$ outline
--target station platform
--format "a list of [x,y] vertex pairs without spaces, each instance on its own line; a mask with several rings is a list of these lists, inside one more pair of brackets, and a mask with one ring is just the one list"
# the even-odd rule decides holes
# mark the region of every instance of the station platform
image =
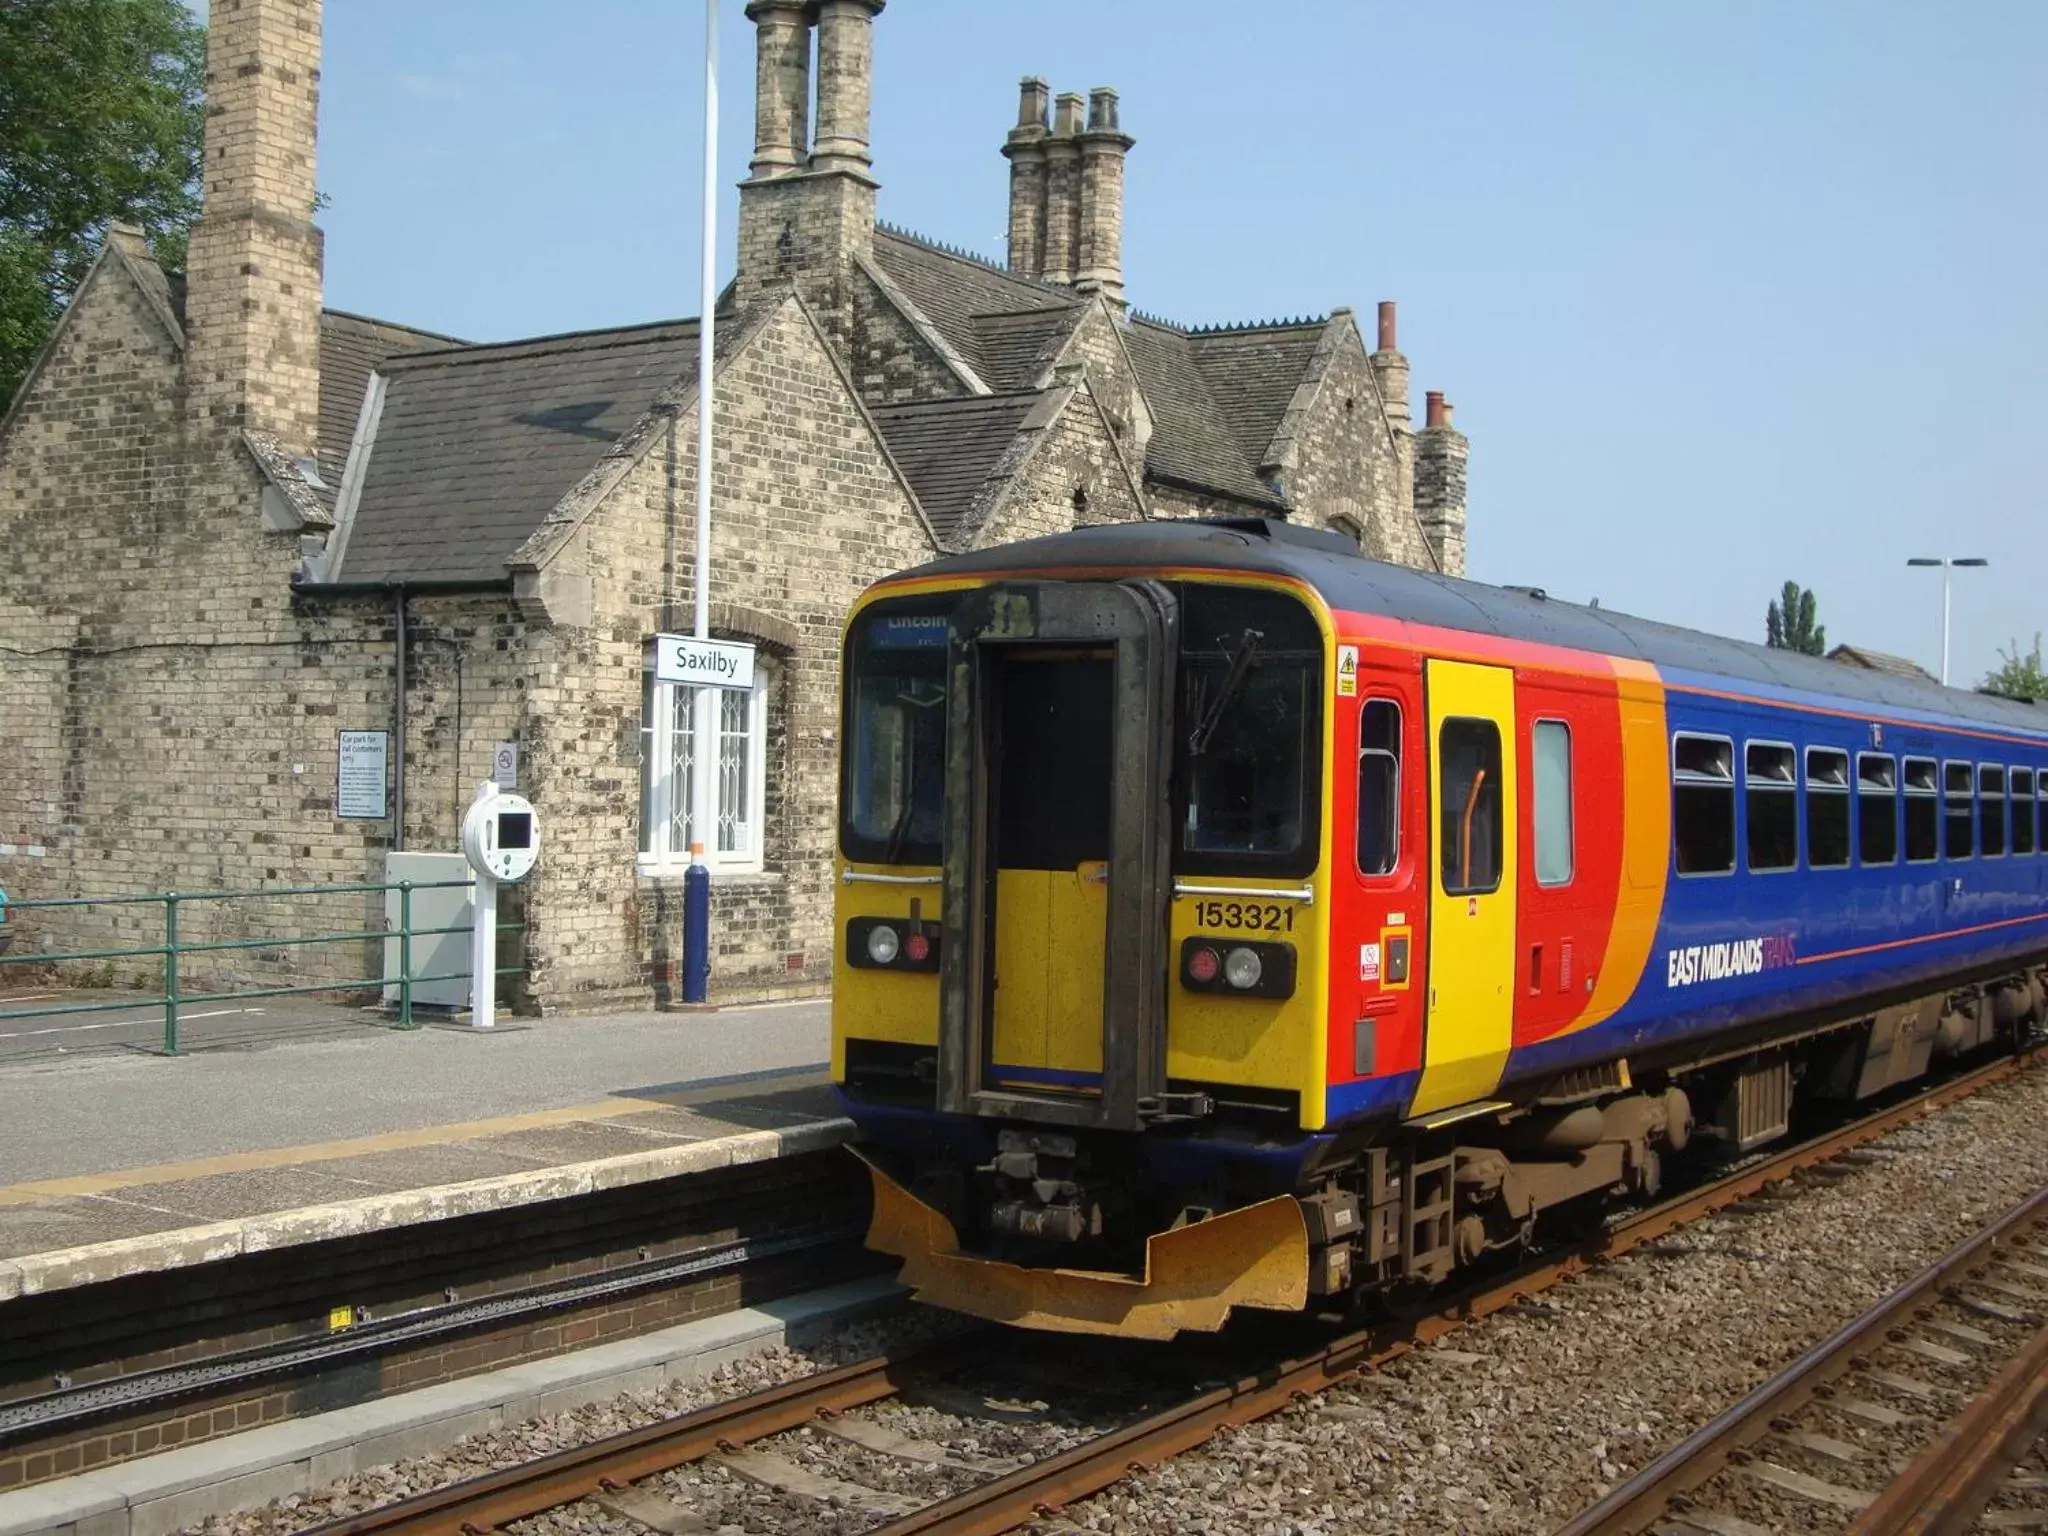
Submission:
[[827,1148],[851,1135],[828,1090],[829,1003],[811,1001],[697,1012],[506,1020],[489,1033],[457,1025],[285,1035],[173,1057],[116,1053],[0,1060],[0,1302],[311,1242],[462,1216]]

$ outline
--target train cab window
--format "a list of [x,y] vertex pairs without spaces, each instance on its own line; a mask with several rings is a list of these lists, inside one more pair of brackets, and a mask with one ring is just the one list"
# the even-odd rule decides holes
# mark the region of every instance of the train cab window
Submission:
[[1735,848],[1735,796],[1733,744],[1729,738],[1680,733],[1673,738],[1673,828],[1676,868],[1680,875],[1722,874],[1733,871]]
[[1848,753],[1835,748],[1807,748],[1806,761],[1808,863],[1814,869],[1841,868],[1850,864],[1850,830],[1851,815]]
[[1987,765],[1978,766],[1979,845],[1983,857],[1999,857],[2005,855],[2007,842],[2006,771],[2002,765]]
[[1865,752],[1858,755],[1856,796],[1858,861],[1865,866],[1886,866],[1896,863],[1898,856],[1898,791],[1895,762],[1889,755]]
[[1386,875],[1398,865],[1400,846],[1401,711],[1395,700],[1367,699],[1361,711],[1359,760],[1357,854],[1359,872],[1368,875]]
[[1745,806],[1747,814],[1747,867],[1753,872],[1791,871],[1798,864],[1798,812],[1795,750],[1787,743],[1750,742],[1745,743]]
[[1574,871],[1573,791],[1571,740],[1569,725],[1560,720],[1538,720],[1532,730],[1532,751],[1535,867],[1538,884],[1550,887],[1566,885],[1572,880]]
[[1907,757],[1903,761],[1905,852],[1908,863],[1933,862],[1939,855],[1940,801],[1938,791],[1937,764],[1931,759]]
[[847,748],[843,758],[841,844],[848,859],[888,864],[936,865],[940,862],[944,803],[944,758],[947,717],[948,614],[925,603],[879,603],[857,618],[849,638],[846,688]]
[[2011,849],[2015,855],[2033,854],[2037,851],[2036,792],[2036,776],[2033,769],[2015,766],[2010,771],[2010,795],[2012,830]]
[[1174,776],[1175,873],[1296,877],[1312,872],[1320,856],[1322,635],[1305,604],[1289,594],[1190,583],[1183,587],[1179,701]]
[[1446,895],[1480,895],[1497,890],[1501,882],[1503,866],[1502,767],[1501,740],[1496,723],[1486,719],[1450,718],[1440,726],[1438,743],[1441,885]]
[[1943,764],[1944,856],[1952,860],[1973,858],[1975,811],[1973,791],[1974,773],[1971,763],[1950,761]]

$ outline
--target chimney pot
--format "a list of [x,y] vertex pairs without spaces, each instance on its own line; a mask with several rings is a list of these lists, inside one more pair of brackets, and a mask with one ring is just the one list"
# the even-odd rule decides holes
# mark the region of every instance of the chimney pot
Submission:
[[1042,77],[1028,76],[1021,81],[1018,127],[1043,129],[1047,126],[1049,109],[1049,85]]
[[1082,128],[1083,99],[1079,93],[1062,93],[1057,97],[1053,131],[1054,135],[1060,137],[1072,137],[1078,135]]
[[750,0],[744,13],[756,26],[756,145],[749,172],[756,180],[791,174],[803,167],[809,146],[811,29],[802,0]]
[[1089,93],[1087,124],[1089,131],[1118,131],[1118,94],[1112,87],[1095,87]]
[[1377,308],[1378,350],[1382,352],[1398,351],[1395,301],[1385,300],[1379,302]]
[[1426,392],[1425,428],[1435,428],[1447,425],[1449,420],[1449,408],[1446,403],[1444,392],[1434,390]]
[[821,0],[817,7],[816,127],[809,167],[815,171],[850,171],[866,176],[871,164],[869,140],[872,84],[872,22],[887,0]]

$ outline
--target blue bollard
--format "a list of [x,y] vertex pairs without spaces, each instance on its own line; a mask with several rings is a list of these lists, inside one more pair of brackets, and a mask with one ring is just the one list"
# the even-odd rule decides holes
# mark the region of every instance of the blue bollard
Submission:
[[700,860],[688,866],[685,879],[684,932],[684,975],[683,1000],[685,1004],[703,1004],[707,1001],[711,963],[709,943],[710,894],[709,870]]

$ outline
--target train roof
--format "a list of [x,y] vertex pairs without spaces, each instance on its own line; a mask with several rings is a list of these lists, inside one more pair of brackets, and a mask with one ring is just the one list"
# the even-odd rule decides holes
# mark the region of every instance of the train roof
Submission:
[[1270,519],[1246,518],[1105,524],[945,558],[904,574],[916,577],[1038,571],[1054,566],[1142,568],[1151,566],[1261,572],[1298,578],[1316,589],[1331,606],[1414,623],[1645,661],[1663,669],[1690,671],[1797,693],[1826,695],[1884,709],[2039,733],[2048,732],[2048,708],[1772,648],[1547,597],[1540,589],[1495,586],[1370,559],[1341,535]]

